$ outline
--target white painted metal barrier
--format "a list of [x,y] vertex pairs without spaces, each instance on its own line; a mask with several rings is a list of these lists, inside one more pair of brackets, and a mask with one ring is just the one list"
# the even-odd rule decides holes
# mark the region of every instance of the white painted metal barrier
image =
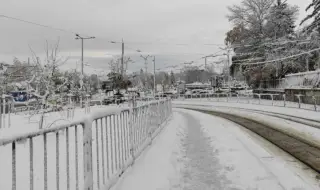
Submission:
[[[226,93],[216,93],[212,94],[207,94],[185,95],[180,95],[179,99],[185,99],[200,100],[200,101],[204,100],[218,102],[240,103],[264,105],[297,108],[302,109],[306,109],[316,111],[320,111],[320,96],[306,96],[299,94],[294,94],[294,101],[289,101],[285,95],[277,94],[256,94],[258,93],[250,94],[246,94]],[[302,98],[308,98],[313,101],[310,103],[304,103]]]
[[172,112],[171,100],[165,100],[153,101],[148,104],[134,108],[107,108],[103,111],[92,113],[85,118],[68,124],[33,132],[26,134],[8,138],[0,139],[0,189],[23,190],[34,190],[38,189],[45,190],[103,190],[108,189],[117,182],[118,179],[127,168],[134,163],[135,158],[150,144],[155,136],[159,133],[170,117]]

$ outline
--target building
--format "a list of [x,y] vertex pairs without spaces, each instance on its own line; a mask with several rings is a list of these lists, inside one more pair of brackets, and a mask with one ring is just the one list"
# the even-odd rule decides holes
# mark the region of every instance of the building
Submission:
[[185,84],[185,88],[192,90],[195,89],[205,89],[210,88],[212,87],[210,83],[205,83],[197,82],[193,82],[195,83]]

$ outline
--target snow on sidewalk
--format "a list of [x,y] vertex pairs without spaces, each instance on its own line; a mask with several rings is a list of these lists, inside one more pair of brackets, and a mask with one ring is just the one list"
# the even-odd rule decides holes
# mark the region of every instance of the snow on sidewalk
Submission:
[[136,160],[134,165],[130,168],[128,170],[112,190],[161,190],[176,189],[178,190],[183,189],[178,185],[180,184],[179,177],[181,167],[179,162],[180,148],[180,141],[183,135],[181,129],[185,125],[183,116],[178,113],[174,113],[173,118],[154,141],[150,148],[146,149],[144,153]]
[[113,190],[126,190],[137,189],[141,190],[180,189],[192,190],[197,189],[206,190],[219,189],[237,189],[241,190],[248,189],[271,189],[275,190],[288,189],[308,189],[306,190],[319,189],[317,183],[292,168],[285,160],[270,153],[261,145],[256,142],[245,132],[237,125],[226,120],[201,113],[189,110],[176,109],[174,116],[172,121],[156,139],[150,149],[145,152],[136,162],[134,166],[126,173]]

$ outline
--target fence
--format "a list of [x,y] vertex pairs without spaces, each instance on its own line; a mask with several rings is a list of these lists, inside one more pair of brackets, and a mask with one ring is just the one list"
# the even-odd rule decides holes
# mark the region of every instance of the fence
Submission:
[[124,108],[106,109],[105,111],[93,113],[85,118],[70,124],[42,130],[20,136],[11,137],[7,139],[0,139],[0,189],[24,190],[28,189],[33,190],[37,189],[42,190],[69,190],[78,189],[92,190],[109,189],[117,180],[127,167],[133,164],[135,159],[160,131],[172,113],[171,100],[160,100],[135,108]]
[[316,70],[318,71],[310,71],[301,73],[297,73],[286,75],[287,87],[291,88],[294,87],[301,87],[301,86],[313,88],[314,87],[319,87],[320,79],[320,70]]
[[259,83],[258,87],[262,89],[274,89],[281,88],[279,89],[290,88],[294,88],[298,87],[311,88],[319,87],[320,85],[320,70],[316,70],[318,71],[311,71],[286,75],[285,78],[280,79],[268,80],[263,80]]
[[287,81],[284,77],[283,79],[266,80],[261,80],[258,86],[258,88],[263,89],[283,89],[287,87],[288,86]]
[[[320,96],[306,96],[301,94],[297,94],[293,95],[293,101],[288,101],[285,94],[256,94],[258,93],[251,94],[247,94],[225,93],[215,93],[213,94],[207,94],[185,95],[181,95],[177,98],[190,99],[200,99],[198,100],[207,99],[210,101],[220,102],[239,103],[254,104],[261,105],[265,105],[285,107],[304,109],[316,111],[319,111],[320,107]],[[308,100],[311,99],[313,103],[311,105]]]

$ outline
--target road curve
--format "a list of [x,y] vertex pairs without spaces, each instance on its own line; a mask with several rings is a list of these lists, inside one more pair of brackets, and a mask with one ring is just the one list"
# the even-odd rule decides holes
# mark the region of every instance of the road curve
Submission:
[[151,147],[137,160],[135,165],[128,171],[113,189],[120,190],[132,189],[147,190],[169,189],[176,190],[186,190],[201,189],[205,190],[220,189],[224,190],[271,189],[278,190],[289,189],[296,190],[307,189],[305,190],[320,189],[319,182],[315,180],[315,174],[305,172],[306,167],[299,165],[297,160],[289,156],[278,155],[281,150],[274,151],[276,147],[249,132],[239,125],[225,119],[192,110],[179,109],[175,109],[174,115],[168,126],[164,130],[156,139]]

